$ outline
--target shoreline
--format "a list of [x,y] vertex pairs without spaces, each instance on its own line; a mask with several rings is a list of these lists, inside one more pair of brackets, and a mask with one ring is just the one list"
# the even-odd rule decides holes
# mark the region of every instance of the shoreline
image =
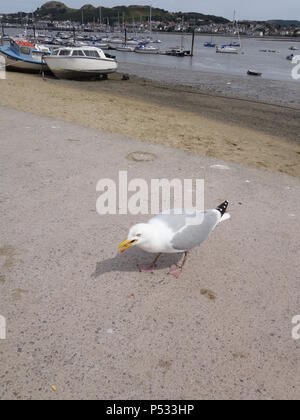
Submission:
[[[244,39],[264,40],[269,41],[285,41],[289,42],[292,41],[296,42],[300,42],[300,36],[273,36],[262,36],[264,37],[256,36],[252,36],[240,34],[240,37]],[[212,36],[219,38],[236,38],[236,35],[229,34],[225,33],[217,33],[213,32],[201,33],[195,32],[195,37],[203,37]],[[59,32],[57,31],[66,32],[74,32],[74,27],[68,28],[59,27],[55,28],[42,28],[36,27],[36,30],[40,31],[53,32]],[[170,32],[164,31],[154,31],[153,29],[152,34],[155,35],[182,35],[182,31],[174,31]],[[105,32],[101,31],[97,31],[91,30],[86,32],[82,29],[75,28],[75,31],[80,33],[82,32],[91,33],[95,33],[104,34]],[[12,25],[3,29],[25,29],[24,25]],[[192,32],[184,32],[184,36],[192,36]],[[26,29],[33,31],[35,28],[29,25]],[[128,31],[129,36],[136,33]],[[112,34],[118,34],[118,32],[112,32]],[[146,34],[145,32],[140,34]]]
[[8,72],[7,81],[1,81],[1,89],[0,106],[23,111],[42,116],[50,117],[115,134],[119,134],[150,143],[163,145],[226,161],[300,177],[300,127],[299,110],[280,106],[260,103],[245,99],[222,97],[195,90],[189,87],[166,85],[132,76],[129,81],[122,81],[119,73],[114,75],[107,81],[87,82],[65,81],[49,78],[43,80],[40,76]]
[[206,94],[216,97],[224,97],[230,99],[236,99],[270,105],[275,105],[300,110],[300,89],[297,89],[298,82],[290,80],[279,80],[260,77],[262,78],[251,77],[245,74],[241,75],[215,71],[206,71],[202,69],[198,71],[194,70],[189,72],[189,83],[184,83],[181,81],[186,79],[186,70],[182,70],[177,68],[172,68],[172,73],[170,73],[169,68],[152,65],[138,64],[133,67],[131,63],[124,63],[120,63],[119,72],[127,73],[136,78],[156,84],[163,87],[166,86],[175,89],[191,89],[193,93]]

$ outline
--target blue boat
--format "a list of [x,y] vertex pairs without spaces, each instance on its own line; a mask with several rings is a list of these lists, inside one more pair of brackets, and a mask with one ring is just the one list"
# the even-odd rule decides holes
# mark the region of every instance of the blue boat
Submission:
[[6,67],[9,69],[19,70],[21,71],[40,72],[44,68],[45,64],[43,57],[45,53],[36,48],[36,46],[31,42],[26,40],[16,39],[11,38],[8,45],[0,46],[0,54],[5,57],[6,63]]

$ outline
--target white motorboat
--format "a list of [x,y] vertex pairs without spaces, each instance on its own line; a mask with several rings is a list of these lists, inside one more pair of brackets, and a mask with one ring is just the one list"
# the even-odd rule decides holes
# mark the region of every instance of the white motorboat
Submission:
[[157,48],[153,46],[145,45],[144,44],[134,49],[136,53],[147,54],[159,54],[159,48]]
[[241,49],[235,48],[237,47],[225,46],[221,46],[223,47],[218,46],[216,47],[216,51],[217,53],[230,54],[239,54],[240,50]]
[[77,48],[72,47],[66,48],[60,48],[54,51],[52,55],[44,57],[46,63],[53,74],[59,78],[74,79],[92,78],[116,72],[118,68],[118,64],[116,60],[112,58],[108,58],[100,48],[85,46],[87,47]]

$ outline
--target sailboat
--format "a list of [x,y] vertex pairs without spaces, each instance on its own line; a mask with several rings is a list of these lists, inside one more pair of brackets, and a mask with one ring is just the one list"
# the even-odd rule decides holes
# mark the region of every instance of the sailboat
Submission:
[[168,50],[167,50],[165,54],[169,56],[182,57],[190,56],[191,54],[191,52],[184,49],[184,16],[182,19],[182,28],[181,41],[181,45],[180,47],[172,48]]
[[204,47],[209,48],[216,48],[216,43],[213,42],[213,33],[211,33],[211,40],[210,42],[206,42],[204,43]]
[[148,44],[153,42],[152,37],[152,6],[150,6],[150,17],[149,21],[150,31],[150,35],[149,39],[146,40],[146,42],[141,42],[138,47],[135,48],[135,53],[146,54],[159,54],[159,48],[154,46],[148,45]]
[[233,42],[227,45],[218,46],[216,47],[216,51],[217,53],[230,54],[239,54],[241,50],[241,40],[239,31],[236,18],[236,11],[234,12],[233,25],[237,26],[236,27],[236,28],[238,35],[238,42]]

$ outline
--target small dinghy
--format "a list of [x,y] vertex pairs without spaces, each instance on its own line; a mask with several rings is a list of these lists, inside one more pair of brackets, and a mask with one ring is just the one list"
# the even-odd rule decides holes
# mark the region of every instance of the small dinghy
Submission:
[[249,76],[262,76],[262,73],[255,70],[248,70],[247,73]]

